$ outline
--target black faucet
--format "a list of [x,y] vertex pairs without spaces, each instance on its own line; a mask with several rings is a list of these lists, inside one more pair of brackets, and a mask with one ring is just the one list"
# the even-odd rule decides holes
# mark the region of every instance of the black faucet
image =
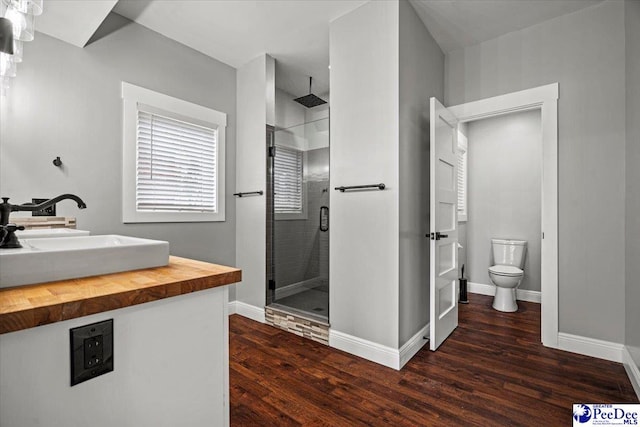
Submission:
[[68,199],[76,201],[78,208],[83,209],[87,207],[82,199],[72,194],[63,194],[39,204],[27,203],[20,205],[13,205],[8,202],[9,198],[3,197],[3,201],[0,205],[0,248],[20,248],[21,246],[17,238],[14,233],[17,230],[24,230],[24,227],[9,223],[9,217],[11,212],[18,211],[39,211],[47,208],[63,200]]

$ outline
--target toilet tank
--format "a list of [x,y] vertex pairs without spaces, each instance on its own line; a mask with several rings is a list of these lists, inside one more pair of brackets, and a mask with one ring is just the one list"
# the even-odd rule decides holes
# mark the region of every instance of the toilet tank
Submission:
[[492,248],[494,260],[494,265],[510,265],[522,269],[523,267],[527,242],[523,240],[497,239],[492,239]]

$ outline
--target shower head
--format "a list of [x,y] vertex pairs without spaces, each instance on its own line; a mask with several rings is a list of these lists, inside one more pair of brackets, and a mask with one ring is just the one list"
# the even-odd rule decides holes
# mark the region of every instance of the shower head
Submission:
[[326,101],[311,93],[312,77],[310,77],[309,80],[310,81],[309,86],[309,94],[295,99],[294,100],[302,105],[307,108],[310,108],[325,104],[326,104]]
[[325,104],[326,104],[326,101],[313,94],[309,94],[295,99],[293,100],[308,108],[310,108]]

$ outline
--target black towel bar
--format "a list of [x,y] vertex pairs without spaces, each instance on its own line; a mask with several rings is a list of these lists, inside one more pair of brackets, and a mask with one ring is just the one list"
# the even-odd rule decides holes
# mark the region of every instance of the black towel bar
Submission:
[[345,192],[347,190],[376,188],[380,190],[384,190],[386,187],[384,183],[379,183],[381,184],[362,185],[352,186],[345,186],[335,187],[335,190],[337,190],[341,192]]
[[263,191],[261,190],[259,191],[245,192],[241,192],[235,193],[232,195],[239,197],[241,197],[249,195],[263,195]]

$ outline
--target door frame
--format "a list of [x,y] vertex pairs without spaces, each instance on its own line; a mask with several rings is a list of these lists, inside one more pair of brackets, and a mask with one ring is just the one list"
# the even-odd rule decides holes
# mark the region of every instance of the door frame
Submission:
[[460,123],[468,122],[522,111],[541,110],[542,158],[541,251],[541,341],[546,347],[558,348],[558,319],[559,315],[558,296],[558,127],[557,104],[559,87],[558,83],[546,85],[498,96],[448,107],[449,111],[456,115]]

